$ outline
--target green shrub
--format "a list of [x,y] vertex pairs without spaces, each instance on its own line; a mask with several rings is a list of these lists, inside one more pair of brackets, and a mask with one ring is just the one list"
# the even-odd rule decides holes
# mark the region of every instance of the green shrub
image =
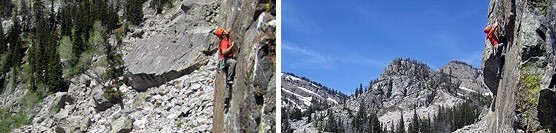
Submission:
[[63,36],[61,40],[59,42],[58,48],[57,48],[61,59],[64,60],[70,60],[72,55],[72,45],[71,38],[68,36]]
[[121,101],[124,94],[121,91],[113,89],[111,86],[110,88],[105,90],[103,96],[109,100],[109,101],[113,103],[117,103]]
[[18,128],[22,126],[30,123],[30,120],[29,120],[24,112],[19,112],[14,114],[10,114],[9,110],[1,108],[0,109],[0,132],[3,133],[9,132],[13,129]]
[[47,90],[47,88],[45,84],[37,82],[36,87],[37,85],[37,90],[33,91],[31,90],[27,91],[25,95],[23,97],[23,108],[26,109],[31,109],[35,107],[38,103],[42,102],[44,98],[50,94]]
[[524,75],[521,80],[523,84],[523,86],[527,89],[529,94],[529,98],[528,100],[530,104],[537,104],[538,102],[538,98],[537,98],[540,91],[540,86],[539,82],[541,78],[540,75],[534,75],[526,74],[528,75]]
[[89,50],[87,51],[86,51],[81,54],[81,58],[80,58],[75,66],[69,69],[64,72],[64,76],[62,77],[71,77],[80,73],[81,73],[89,68],[91,63],[92,58],[94,54],[94,51],[90,50]]
[[271,10],[271,3],[266,3],[265,6],[265,12],[270,12]]
[[177,122],[177,126],[179,130],[182,126],[183,125],[182,118],[180,117]]

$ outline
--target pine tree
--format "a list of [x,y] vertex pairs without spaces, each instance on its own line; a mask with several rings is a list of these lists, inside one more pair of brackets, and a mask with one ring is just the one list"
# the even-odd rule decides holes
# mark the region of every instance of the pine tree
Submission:
[[361,94],[362,93],[364,92],[363,89],[362,83],[360,83],[359,89]]
[[106,28],[107,26],[108,31],[112,31],[112,30],[116,29],[116,28],[118,24],[119,20],[116,9],[115,8],[111,3],[109,7],[108,6],[107,19],[105,23]]
[[419,122],[419,118],[416,112],[416,109],[414,109],[414,114],[411,122],[408,129],[408,133],[418,133],[419,131],[420,126]]
[[[7,48],[5,40],[4,33],[3,25],[4,24],[0,23],[0,54],[1,54],[5,53],[7,49],[5,48]],[[2,21],[1,18],[0,21]]]
[[144,0],[134,0],[132,1],[128,1],[127,6],[127,20],[131,22],[131,23],[135,25],[139,25],[143,20],[143,15],[142,6],[144,2]]
[[325,131],[333,132],[337,132],[337,122],[336,122],[332,112],[329,110],[327,114],[328,114],[328,120],[326,126]]
[[368,118],[370,128],[369,126],[369,128],[368,132],[371,133],[380,133],[382,128],[381,127],[380,121],[379,121],[377,116],[376,113],[374,113],[370,115],[370,118]]
[[403,116],[403,112],[400,112],[401,116],[400,114],[400,120],[398,124],[397,133],[405,133],[405,128]]
[[32,17],[30,9],[30,5],[25,1],[27,0],[21,0],[20,3],[21,8],[20,15],[22,16],[22,20],[21,24],[24,31],[29,31],[31,28]]
[[390,132],[393,133],[397,133],[396,129],[395,131],[395,126],[393,121],[391,121],[390,124],[391,124],[390,127]]
[[35,1],[33,4],[34,21],[33,23],[35,24],[34,31],[34,38],[36,41],[32,47],[33,51],[32,58],[33,56],[33,62],[31,66],[33,70],[32,72],[35,73],[33,77],[33,78],[37,78],[42,82],[46,82],[47,79],[46,74],[47,69],[48,71],[48,66],[49,54],[47,54],[47,39],[49,39],[49,35],[44,17],[44,11],[43,13],[44,7],[42,1]]
[[353,118],[353,126],[356,131],[363,131],[364,128],[365,130],[364,123],[367,122],[367,114],[366,114],[363,101],[361,100],[359,105],[360,105],[357,113]]
[[[293,131],[290,126],[289,120],[289,116],[288,113],[282,113],[282,123],[284,123],[280,126],[282,126],[282,129],[281,129],[283,133],[286,132],[284,133],[289,133],[293,132]],[[288,112],[283,108],[282,108],[282,112]]]
[[21,60],[22,55],[23,53],[22,49],[20,36],[22,32],[21,30],[21,26],[19,20],[17,17],[13,17],[13,24],[10,28],[8,32],[8,39],[10,51],[8,58],[11,61],[6,65],[9,67],[16,67],[20,66]]
[[346,132],[344,126],[343,127],[343,122],[340,118],[338,121],[337,128],[336,132],[338,133],[342,133]]
[[62,7],[59,9],[61,16],[60,14],[61,20],[61,34],[64,36],[70,36],[72,33],[72,17],[71,13],[72,9],[73,6],[69,5],[67,6]]
[[59,87],[60,88],[62,84],[63,80],[62,76],[63,74],[62,66],[60,60],[60,55],[58,54],[57,47],[58,41],[59,39],[58,34],[56,30],[57,28],[55,24],[53,24],[49,31],[50,32],[48,35],[48,31],[46,36],[48,36],[47,41],[47,51],[46,55],[48,55],[48,63],[47,79],[48,79],[47,83],[50,92],[56,92],[60,91]]
[[12,14],[12,10],[14,6],[15,5],[13,5],[11,0],[1,0],[0,3],[0,13],[1,17],[10,17]]

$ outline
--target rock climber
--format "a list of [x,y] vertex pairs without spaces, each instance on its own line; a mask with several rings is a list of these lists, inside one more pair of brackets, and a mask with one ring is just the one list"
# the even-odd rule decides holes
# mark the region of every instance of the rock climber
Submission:
[[505,38],[506,37],[502,36],[496,35],[496,28],[498,27],[498,23],[496,20],[493,25],[487,25],[484,29],[485,34],[486,32],[486,37],[490,42],[493,47],[493,53],[491,53],[495,56],[499,56],[501,60],[500,63],[500,65],[498,65],[497,75],[496,76],[500,78],[501,76],[501,69],[503,68],[504,60],[501,55],[501,50],[502,52]]
[[495,33],[496,33],[496,29],[498,25],[498,23],[499,22],[495,21],[494,25],[488,25],[484,28],[484,32],[486,33],[487,40],[488,39],[493,47],[493,54],[496,55],[498,54],[499,50],[500,47],[503,46],[503,43],[501,43],[498,37]]
[[233,59],[233,52],[234,42],[230,43],[229,38],[229,30],[227,31],[223,28],[218,28],[212,33],[221,39],[219,46],[220,56],[221,61],[220,66],[220,68],[226,72],[226,79],[228,84],[233,84],[233,80],[235,68],[237,61]]

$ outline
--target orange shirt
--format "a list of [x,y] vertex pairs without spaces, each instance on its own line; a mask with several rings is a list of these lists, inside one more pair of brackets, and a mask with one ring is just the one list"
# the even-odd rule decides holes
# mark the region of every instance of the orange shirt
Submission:
[[233,53],[232,49],[230,52],[229,50],[229,53],[224,55],[223,52],[226,48],[227,50],[231,45],[231,44],[228,39],[229,38],[224,38],[226,39],[222,39],[219,46],[220,48],[220,58],[224,58],[224,57],[228,58],[232,58],[233,57]]
[[489,28],[485,30],[485,32],[487,35],[487,40],[488,38],[490,42],[493,46],[497,46],[498,45],[498,41],[499,41],[495,34],[494,33],[495,31],[493,29]]

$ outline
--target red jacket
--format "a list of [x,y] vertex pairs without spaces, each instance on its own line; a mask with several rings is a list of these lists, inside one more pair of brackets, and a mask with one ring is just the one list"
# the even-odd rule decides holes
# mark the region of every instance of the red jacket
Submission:
[[489,39],[489,40],[491,44],[491,45],[496,46],[498,45],[499,41],[496,35],[495,34],[495,30],[491,28],[489,27],[491,26],[487,27],[486,27],[484,31],[487,35],[487,39]]
[[233,50],[230,50],[229,53],[224,55],[223,52],[224,50],[229,48],[231,45],[231,44],[228,39],[229,38],[224,38],[226,39],[222,39],[219,45],[220,49],[220,58],[224,58],[224,57],[228,58],[232,58],[233,56]]

